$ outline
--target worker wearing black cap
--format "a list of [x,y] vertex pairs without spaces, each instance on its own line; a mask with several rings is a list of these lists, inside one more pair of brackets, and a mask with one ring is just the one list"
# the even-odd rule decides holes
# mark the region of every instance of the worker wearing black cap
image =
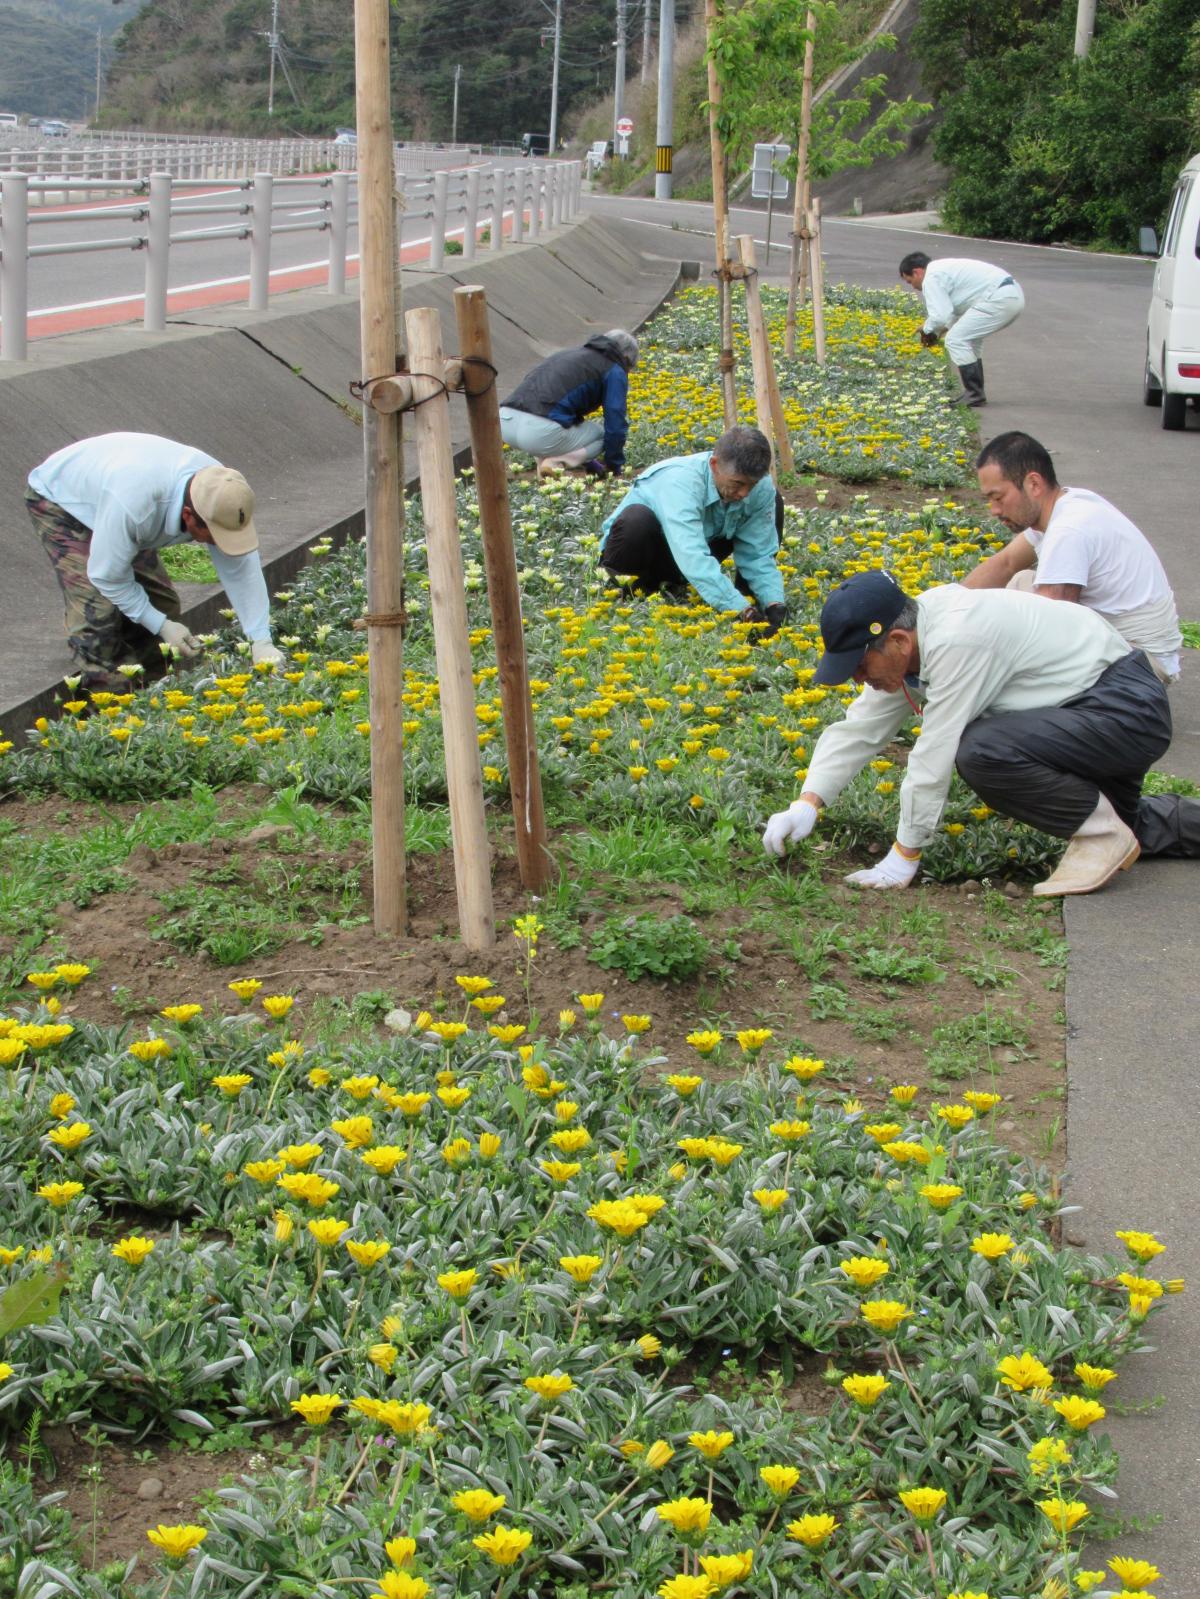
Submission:
[[849,578],[830,593],[820,617],[825,652],[812,681],[820,685],[853,681],[866,686],[842,719],[828,727],[818,741],[799,801],[771,818],[762,838],[767,851],[777,854],[812,831],[822,807],[833,802],[849,780],[887,746],[914,712],[922,723],[900,790],[900,819],[893,848],[876,867],[850,874],[846,881],[862,887],[905,887],[918,873],[921,851],[938,826],[954,769],[996,811],[1070,841],[1058,869],[1032,892],[1047,895],[1094,892],[1143,854],[1200,854],[1200,804],[1173,796],[1141,797],[1143,775],[1171,741],[1171,719],[1166,690],[1140,650],[1133,650],[1107,622],[1082,606],[1040,601],[1036,595],[945,585],[912,599],[883,571],[869,571]]

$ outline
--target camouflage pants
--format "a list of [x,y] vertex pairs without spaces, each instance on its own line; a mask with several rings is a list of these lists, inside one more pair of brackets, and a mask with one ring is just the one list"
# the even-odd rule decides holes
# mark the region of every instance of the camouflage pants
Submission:
[[[122,664],[140,663],[148,675],[159,676],[165,668],[158,637],[139,624],[131,621],[93,586],[86,575],[92,532],[61,507],[29,490],[24,494],[28,512],[56,575],[63,594],[68,645],[84,676],[84,688],[126,686],[115,670]],[[171,618],[180,617],[180,599],[156,551],[140,554],[133,563],[133,573],[155,607]]]

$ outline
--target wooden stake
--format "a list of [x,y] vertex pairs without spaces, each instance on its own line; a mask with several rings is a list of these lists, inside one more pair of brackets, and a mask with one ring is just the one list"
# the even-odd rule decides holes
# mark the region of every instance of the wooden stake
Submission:
[[823,297],[824,291],[824,281],[821,248],[821,199],[814,198],[808,216],[809,246],[811,266],[815,357],[822,367],[826,361],[826,348]]
[[[402,424],[399,415],[380,415],[364,404],[369,678],[370,702],[374,928],[377,933],[403,933],[407,919],[404,848],[403,681],[402,617],[404,593],[404,509],[402,485]],[[365,379],[402,367],[402,328],[399,316],[399,281],[393,208],[393,153],[389,82],[389,0],[355,0],[356,104],[359,180],[361,379]]]
[[811,187],[808,174],[811,121],[815,19],[814,10],[808,9],[805,25],[807,36],[805,48],[802,88],[801,119],[798,144],[798,162],[795,187],[789,275],[789,292],[785,340],[785,354],[792,359],[796,353],[796,329],[798,309],[804,302],[804,282],[807,266],[807,213],[810,201]]
[[[725,429],[732,427],[737,421],[736,382],[733,349],[731,289],[729,275],[728,212],[725,152],[718,128],[721,99],[721,85],[715,62],[710,52],[707,64],[710,140],[716,249],[716,271],[719,293],[720,347],[719,360]],[[718,0],[705,0],[706,33],[710,48],[715,24],[719,15]]]
[[484,288],[464,285],[453,293],[462,358],[462,384],[466,397],[480,514],[484,560],[498,667],[518,861],[522,883],[532,894],[545,892],[553,865],[548,852],[533,712],[529,692],[520,595],[494,373],[487,372],[493,358]]
[[794,456],[786,423],[762,306],[754,241],[751,235],[741,235],[736,241],[744,277],[758,426],[774,444],[776,468],[789,472],[794,471]]
[[416,412],[416,432],[434,636],[454,852],[460,935],[469,950],[482,950],[495,944],[495,929],[466,602],[456,502],[455,481],[439,313],[433,307],[421,307],[406,314]]

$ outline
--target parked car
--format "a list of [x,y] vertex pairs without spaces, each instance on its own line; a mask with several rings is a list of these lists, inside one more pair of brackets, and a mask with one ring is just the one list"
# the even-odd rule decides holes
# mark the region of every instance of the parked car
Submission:
[[41,132],[43,136],[51,138],[63,138],[68,137],[71,131],[70,126],[64,121],[57,119],[44,119],[41,124]]
[[1142,252],[1158,256],[1148,317],[1143,396],[1147,406],[1161,405],[1163,429],[1180,431],[1185,425],[1188,398],[1200,407],[1200,154],[1196,154],[1182,169],[1173,192],[1160,251],[1153,228],[1142,228]]
[[333,143],[337,146],[347,146],[356,147],[357,141],[356,131],[352,129],[338,128]]

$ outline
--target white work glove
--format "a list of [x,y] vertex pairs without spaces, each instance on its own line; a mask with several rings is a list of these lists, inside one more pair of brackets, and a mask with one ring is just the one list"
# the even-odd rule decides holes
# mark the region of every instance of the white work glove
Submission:
[[187,660],[193,659],[201,653],[202,647],[200,640],[183,624],[166,617],[159,630],[159,636],[164,644],[181,658]]
[[875,867],[848,874],[844,880],[849,885],[865,888],[903,888],[909,886],[919,870],[920,858],[911,859],[901,854],[894,844],[888,854]]
[[818,808],[808,800],[798,799],[787,810],[771,815],[762,836],[763,846],[767,853],[782,856],[788,843],[801,841],[813,831],[819,815]]
[[252,641],[251,648],[252,661],[254,665],[267,664],[273,667],[280,667],[285,664],[285,655],[269,640]]

